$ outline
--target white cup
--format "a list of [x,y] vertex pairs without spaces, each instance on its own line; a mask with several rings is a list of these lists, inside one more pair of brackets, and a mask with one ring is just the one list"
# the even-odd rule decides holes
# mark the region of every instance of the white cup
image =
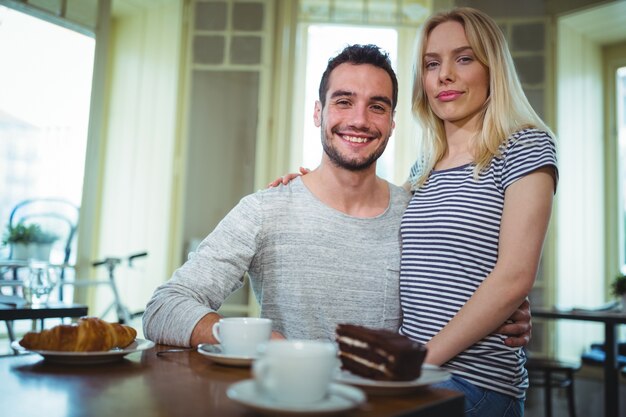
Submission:
[[275,402],[290,405],[298,405],[314,403],[320,401],[326,396],[334,375],[339,365],[336,346],[332,342],[297,340],[273,340],[259,347],[259,357],[253,364],[253,373],[258,390]]
[[270,339],[272,328],[272,319],[262,318],[236,317],[238,318],[222,318],[213,326],[212,330],[213,336],[220,342],[223,353],[229,355],[251,357],[256,356],[258,346],[262,343],[266,342]]

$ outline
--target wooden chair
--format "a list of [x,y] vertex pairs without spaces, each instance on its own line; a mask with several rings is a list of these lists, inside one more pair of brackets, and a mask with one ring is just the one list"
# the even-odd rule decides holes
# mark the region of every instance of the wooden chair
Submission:
[[574,363],[550,358],[529,356],[526,363],[526,368],[529,374],[530,387],[543,387],[544,393],[544,403],[545,417],[552,417],[552,393],[553,389],[566,389],[568,408],[570,417],[576,417],[574,387],[574,375],[581,367],[581,363]]

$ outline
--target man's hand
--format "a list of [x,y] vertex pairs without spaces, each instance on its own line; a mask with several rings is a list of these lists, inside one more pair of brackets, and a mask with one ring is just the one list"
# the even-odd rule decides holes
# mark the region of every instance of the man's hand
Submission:
[[523,347],[527,346],[531,338],[532,328],[530,305],[528,299],[525,299],[523,303],[518,308],[511,316],[496,332],[508,336],[503,343],[510,347]]
[[272,331],[270,339],[273,340],[284,340],[286,339],[281,333],[276,331]]
[[220,314],[214,313],[208,313],[197,323],[193,330],[190,341],[190,346],[195,347],[202,343],[218,344],[218,342],[213,335],[212,331],[214,324],[218,322],[221,318]]

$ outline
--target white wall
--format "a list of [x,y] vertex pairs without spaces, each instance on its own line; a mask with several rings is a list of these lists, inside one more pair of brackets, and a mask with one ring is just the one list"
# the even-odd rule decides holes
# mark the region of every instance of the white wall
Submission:
[[[605,291],[604,284],[605,269],[604,258],[604,198],[603,139],[602,58],[600,46],[581,33],[565,19],[560,19],[557,31],[557,115],[558,159],[560,179],[558,187],[556,207],[557,231],[557,280],[556,305],[564,307],[582,306],[593,307],[603,304]],[[578,360],[581,352],[594,340],[603,341],[602,329],[598,326],[576,322],[558,321],[557,326],[557,349],[559,356]]]
[[[143,310],[155,287],[169,277],[167,266],[170,242],[169,231],[171,214],[174,149],[176,145],[179,72],[182,16],[182,2],[172,0],[141,9],[113,20],[110,53],[111,60],[109,97],[105,139],[105,158],[98,247],[99,257],[112,256],[126,256],[131,253],[146,250],[149,258],[136,263],[139,267],[133,270],[121,268],[118,282],[122,296],[132,311]],[[110,301],[110,292],[101,289],[91,314],[100,314]]]

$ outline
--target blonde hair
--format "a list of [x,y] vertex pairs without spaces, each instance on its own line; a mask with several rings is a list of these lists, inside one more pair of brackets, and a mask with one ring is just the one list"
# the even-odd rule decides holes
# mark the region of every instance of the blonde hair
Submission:
[[514,68],[514,64],[503,33],[491,17],[480,11],[469,7],[459,7],[446,12],[437,13],[429,18],[422,27],[417,50],[412,98],[412,111],[424,130],[421,143],[420,168],[415,185],[422,185],[437,162],[445,155],[447,144],[443,121],[434,113],[430,106],[422,83],[425,50],[429,35],[439,24],[450,21],[459,22],[464,28],[467,39],[478,61],[489,70],[489,94],[480,113],[482,129],[471,139],[475,166],[473,175],[477,180],[479,173],[489,165],[493,158],[499,156],[499,148],[513,132],[526,128],[538,128],[547,132],[553,136],[549,129],[533,109],[526,97]]

